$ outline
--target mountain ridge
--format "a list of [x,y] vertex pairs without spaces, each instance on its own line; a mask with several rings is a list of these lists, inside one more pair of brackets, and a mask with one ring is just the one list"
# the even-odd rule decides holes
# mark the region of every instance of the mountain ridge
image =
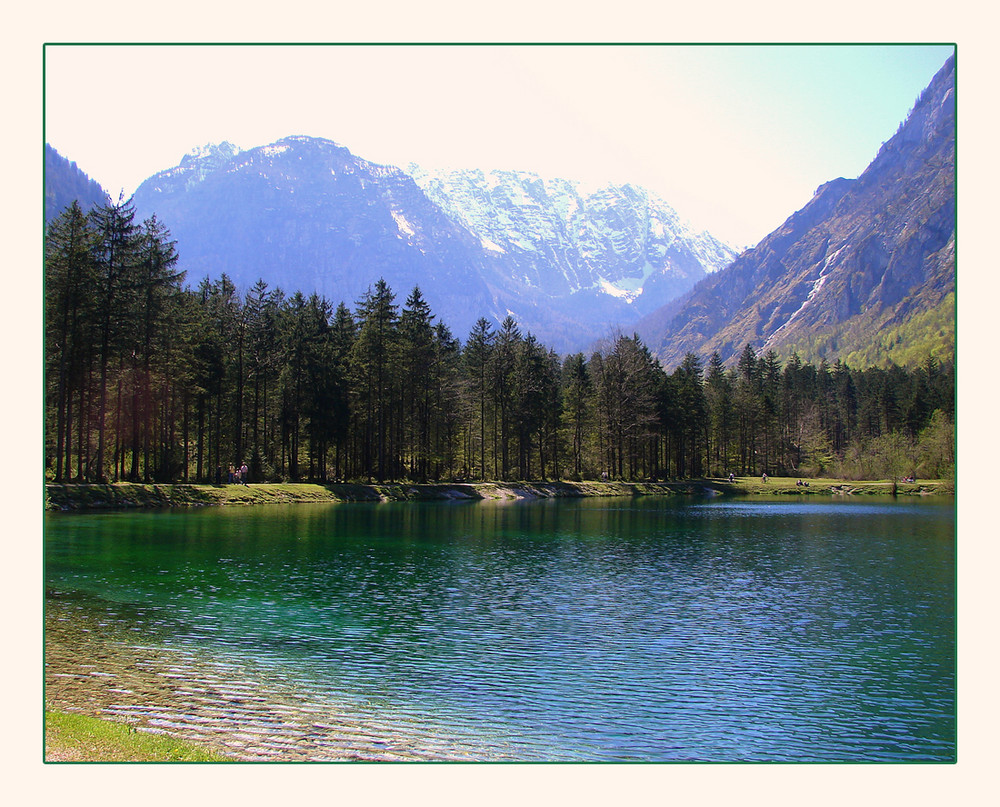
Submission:
[[[437,316],[463,339],[479,316],[498,323],[508,315],[560,353],[584,350],[615,330],[637,332],[667,367],[676,366],[689,351],[707,360],[716,350],[730,364],[745,345],[813,361],[842,359],[865,363],[918,360],[919,354],[948,358],[954,353],[955,181],[955,64],[952,56],[920,96],[904,121],[857,179],[837,178],[819,185],[811,200],[752,248],[737,254],[716,238],[688,227],[663,199],[635,184],[598,186],[521,171],[480,170],[432,171],[412,165],[405,169],[366,161],[332,140],[296,134],[246,150],[225,142],[197,147],[142,183],[132,198],[141,219],[155,213],[174,238],[190,283],[226,274],[244,290],[262,277],[272,288],[322,294],[332,302],[356,303],[380,276],[400,298],[418,285]],[[79,196],[101,187],[46,145],[46,217],[63,176],[72,177]]]
[[47,224],[74,201],[78,201],[85,212],[108,201],[109,195],[96,180],[92,179],[73,162],[61,154],[49,144],[44,145],[44,219]]
[[[133,198],[141,216],[155,212],[171,231],[190,281],[225,273],[239,286],[249,287],[259,278],[288,292],[320,293],[335,303],[342,301],[352,306],[381,275],[398,294],[405,294],[418,284],[436,308],[447,293],[455,293],[463,310],[490,309],[493,296],[485,282],[476,282],[476,273],[469,271],[471,237],[452,225],[401,170],[361,160],[333,141],[295,135],[221,159],[216,152],[189,160],[187,164],[160,172],[141,184]],[[465,316],[458,327],[472,326]]]
[[572,180],[549,180],[524,172],[491,172],[491,188],[473,187],[470,172],[445,176],[368,162],[331,140],[297,135],[241,152],[230,144],[201,147],[139,185],[134,198],[139,215],[157,214],[174,236],[190,280],[224,272],[241,287],[262,278],[273,286],[321,293],[333,301],[355,302],[380,275],[401,296],[418,284],[438,316],[463,337],[481,315],[497,323],[510,314],[526,329],[561,351],[585,349],[592,333],[629,325],[736,256],[731,249],[709,235],[684,229],[673,209],[636,185],[609,186],[595,193],[581,194]]
[[895,133],[857,179],[836,179],[821,185],[808,203],[754,247],[741,253],[726,269],[702,281],[688,294],[640,321],[636,329],[667,367],[677,366],[690,351],[706,361],[716,351],[725,362],[732,362],[747,343],[759,353],[774,349],[780,356],[798,352],[803,360],[816,361],[851,357],[874,363],[892,361],[909,353],[914,360],[921,351],[912,345],[879,343],[877,351],[871,344],[888,330],[904,328],[913,317],[927,316],[942,324],[941,334],[917,335],[929,354],[945,359],[953,356],[953,311],[950,327],[944,309],[932,313],[954,295],[955,184],[955,125],[954,58],[943,66]]
[[[427,171],[412,165],[409,172],[431,199],[478,237],[490,253],[506,254],[514,250],[524,257],[520,264],[539,286],[549,282],[552,294],[566,294],[599,287],[632,303],[643,294],[643,283],[659,268],[677,275],[680,282],[720,269],[735,257],[733,250],[707,233],[696,233],[682,221],[674,209],[653,193],[631,182],[621,185],[606,184],[586,189],[581,181],[544,177],[534,172],[490,170]],[[538,258],[546,259],[560,271],[547,278],[542,278]],[[620,278],[608,279],[607,265],[615,260],[623,267]],[[512,205],[506,198],[513,193],[519,197]],[[625,240],[622,234],[633,234],[633,239]]]

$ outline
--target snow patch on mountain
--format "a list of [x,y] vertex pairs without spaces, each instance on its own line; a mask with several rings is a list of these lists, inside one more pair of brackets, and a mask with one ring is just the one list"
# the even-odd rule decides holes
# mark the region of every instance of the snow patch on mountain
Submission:
[[241,153],[241,149],[228,141],[223,141],[220,143],[209,143],[199,146],[194,147],[185,154],[181,161],[182,164],[186,161],[210,159],[215,161],[231,159]]
[[480,242],[484,249],[500,254],[505,254],[506,250],[487,238],[481,238]]
[[164,193],[178,183],[184,188],[189,189],[201,182],[212,173],[242,153],[240,149],[228,141],[217,144],[210,143],[195,147],[183,155],[178,165],[157,173],[146,182],[151,182],[153,193]]
[[638,293],[641,293],[641,288],[637,291],[620,288],[620,287],[603,278],[598,279],[597,287],[604,291],[605,293],[617,298],[624,299],[628,302],[634,300]]
[[412,225],[407,220],[401,211],[391,208],[390,213],[397,226],[400,233],[407,236],[412,237],[415,235],[415,231]]
[[634,302],[643,292],[644,285],[656,269],[647,261],[640,276],[636,277],[624,277],[612,282],[600,276],[595,286],[610,295],[630,303]]
[[830,269],[836,259],[849,245],[846,244],[827,256],[819,268],[819,273],[802,303],[786,320],[783,324],[773,331],[771,335],[766,339],[760,352],[764,352],[774,344],[808,308],[814,301],[824,286]]
[[289,146],[284,144],[273,144],[261,148],[260,150],[263,155],[269,157],[274,157],[286,152],[289,150]]

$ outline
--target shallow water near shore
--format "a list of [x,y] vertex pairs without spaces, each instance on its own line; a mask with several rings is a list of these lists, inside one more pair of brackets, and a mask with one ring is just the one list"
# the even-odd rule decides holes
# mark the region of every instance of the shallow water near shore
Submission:
[[666,499],[652,498],[509,502],[306,505],[46,516],[46,698],[53,706],[135,721],[146,729],[199,739],[246,760],[354,760],[834,762],[954,761],[955,747],[955,515],[951,501]]

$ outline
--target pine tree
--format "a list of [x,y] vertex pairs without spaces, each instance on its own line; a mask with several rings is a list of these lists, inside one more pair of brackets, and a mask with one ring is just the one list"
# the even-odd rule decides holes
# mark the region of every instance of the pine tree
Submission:
[[[54,453],[55,481],[60,482],[71,476],[73,409],[74,392],[82,403],[84,395],[85,369],[90,352],[93,297],[91,293],[96,282],[96,268],[94,264],[95,236],[94,230],[78,204],[74,201],[48,228],[45,245],[45,313],[47,380],[49,384],[49,407],[55,406],[55,444],[49,448],[50,454]],[[77,427],[83,433],[86,426],[81,418]],[[83,473],[82,460],[80,456],[80,478]]]
[[279,317],[285,302],[281,289],[269,290],[268,284],[261,279],[247,292],[243,307],[246,326],[246,379],[250,386],[251,408],[249,429],[247,435],[250,445],[249,467],[252,479],[260,480],[274,476],[278,454],[272,423],[271,404],[281,368],[279,345]]
[[554,380],[548,377],[548,355],[545,349],[530,332],[516,345],[513,374],[511,420],[514,425],[518,451],[518,474],[521,479],[530,479],[534,476],[532,459],[536,444],[538,448],[541,476],[545,475],[544,429],[546,422],[546,405],[551,397],[550,390]]
[[453,478],[456,462],[456,443],[460,417],[461,373],[461,345],[444,323],[438,322],[434,329],[434,365],[431,375],[434,399],[431,427],[432,434],[431,441],[433,461],[432,476],[437,481],[444,473]]
[[704,385],[709,427],[711,438],[709,450],[709,473],[721,476],[728,474],[733,467],[731,453],[734,429],[734,417],[733,386],[731,377],[727,374],[720,355],[716,350],[710,358]]
[[95,282],[99,380],[96,418],[97,438],[97,450],[91,477],[98,482],[107,482],[107,457],[109,372],[127,349],[128,324],[127,307],[137,259],[139,230],[135,223],[135,210],[131,200],[120,199],[118,203],[96,208],[92,213],[98,239],[94,253],[96,273]]
[[393,417],[395,405],[398,399],[398,383],[400,379],[398,371],[398,317],[393,293],[384,279],[380,279],[365,295],[358,305],[357,317],[359,330],[351,352],[351,371],[358,403],[356,411],[362,427],[362,445],[361,470],[369,479],[373,477],[382,482],[395,476]]
[[564,427],[568,433],[568,441],[574,478],[581,479],[584,469],[584,451],[585,439],[590,429],[592,384],[586,360],[582,352],[567,356],[562,365],[562,399],[564,404],[563,415]]
[[304,371],[306,386],[303,407],[309,441],[310,478],[327,481],[327,460],[329,447],[338,441],[347,426],[347,400],[346,368],[337,361],[337,347],[331,325],[334,310],[326,299],[314,294],[309,297],[306,307]]
[[[144,222],[138,238],[133,296],[133,316],[135,320],[136,345],[132,352],[133,373],[132,406],[132,460],[129,478],[136,482],[141,478],[147,481],[156,474],[152,466],[150,453],[153,448],[156,398],[165,404],[169,391],[168,363],[170,358],[170,340],[162,338],[170,333],[170,317],[173,313],[173,297],[178,293],[185,273],[174,271],[179,258],[167,230],[154,216]],[[162,462],[170,451],[161,438],[158,461]],[[158,393],[153,387],[153,370],[157,370],[162,386]]]
[[401,430],[403,437],[402,452],[409,458],[409,477],[423,482],[428,478],[431,453],[430,443],[433,396],[432,373],[435,357],[434,332],[430,307],[424,299],[418,286],[414,288],[406,301],[400,316],[399,331],[400,368],[405,382],[402,386],[402,417]]
[[599,442],[604,448],[603,466],[608,475],[619,479],[638,476],[641,466],[648,474],[650,466],[650,449],[654,446],[656,430],[660,424],[662,401],[660,394],[663,372],[637,335],[630,338],[618,335],[607,353],[595,352],[591,359],[596,387],[596,398],[599,415]]
[[510,450],[513,434],[513,413],[511,404],[516,393],[516,380],[515,376],[519,345],[522,339],[521,333],[513,317],[509,316],[504,319],[496,336],[493,353],[490,382],[491,399],[495,422],[493,431],[494,435],[494,463],[499,459],[499,467],[494,466],[495,478],[506,480],[510,478]]
[[357,325],[352,314],[342,301],[335,310],[331,327],[331,360],[341,379],[341,394],[337,397],[334,439],[335,445],[334,472],[337,479],[343,480],[350,476],[350,466],[349,442],[353,421],[351,406],[350,359],[354,343],[357,337]]
[[762,447],[764,471],[774,473],[778,463],[781,450],[779,422],[781,367],[777,353],[773,350],[769,350],[766,355],[759,360],[759,372],[761,380],[761,411],[762,419],[761,428],[763,439]]
[[472,329],[462,355],[464,372],[466,377],[466,397],[470,404],[467,410],[469,414],[466,429],[467,434],[466,465],[471,470],[475,468],[478,457],[480,479],[486,480],[487,446],[486,436],[487,422],[487,406],[490,399],[489,391],[490,373],[495,342],[495,335],[489,322],[484,318],[480,318]]
[[740,469],[741,474],[756,474],[758,466],[758,450],[760,425],[763,418],[763,398],[762,381],[759,365],[752,347],[747,343],[737,363],[737,377],[734,396],[737,410]]
[[683,477],[692,476],[701,476],[703,472],[702,458],[707,451],[708,407],[702,384],[702,370],[700,361],[694,353],[688,353],[680,365],[671,376],[671,387],[676,399],[677,418],[674,425],[675,437],[676,465],[678,475]]

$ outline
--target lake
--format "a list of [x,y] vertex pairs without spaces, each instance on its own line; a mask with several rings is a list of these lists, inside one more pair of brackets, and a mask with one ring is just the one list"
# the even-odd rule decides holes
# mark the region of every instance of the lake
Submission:
[[482,502],[307,505],[75,514],[54,512],[45,516],[46,698],[52,706],[140,722],[148,730],[205,740],[245,760],[365,760],[747,762],[953,762],[956,758],[955,510],[953,500],[809,497],[740,499],[639,498]]

